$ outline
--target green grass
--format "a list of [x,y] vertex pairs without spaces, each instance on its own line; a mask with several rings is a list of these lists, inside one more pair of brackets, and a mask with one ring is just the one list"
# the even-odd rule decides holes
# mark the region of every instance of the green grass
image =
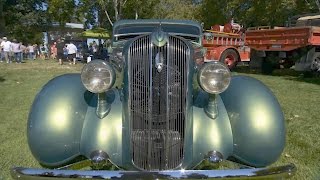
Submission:
[[[320,78],[306,77],[296,72],[289,70],[276,71],[273,75],[267,76],[259,74],[246,68],[237,69],[237,74],[245,74],[256,78],[260,80],[270,87],[277,97],[283,109],[286,121],[287,133],[287,142],[286,147],[282,155],[275,165],[281,165],[289,163],[294,163],[298,168],[298,172],[293,179],[320,179],[320,94]],[[36,94],[46,82],[52,78],[61,74],[73,72],[80,72],[83,65],[78,63],[76,66],[68,65],[59,66],[55,61],[48,61],[38,60],[20,64],[0,64],[0,165],[0,179],[10,179],[10,174],[9,169],[14,166],[37,167],[41,167],[38,163],[32,156],[29,150],[26,137],[26,128],[29,109]]]

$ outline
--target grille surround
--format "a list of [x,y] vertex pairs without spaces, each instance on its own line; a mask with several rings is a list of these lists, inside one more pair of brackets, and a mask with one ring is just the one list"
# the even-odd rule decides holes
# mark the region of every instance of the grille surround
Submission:
[[[184,157],[184,149],[185,129],[187,117],[187,108],[189,65],[191,58],[191,49],[187,42],[179,37],[173,36],[169,36],[169,41],[162,47],[158,47],[153,44],[151,40],[151,35],[144,35],[133,40],[128,48],[127,60],[128,66],[128,103],[130,134],[130,153],[132,157],[132,161],[135,167],[142,170],[163,170],[174,169],[180,166]],[[157,68],[162,62],[162,70]],[[164,58],[159,58],[161,53]]]

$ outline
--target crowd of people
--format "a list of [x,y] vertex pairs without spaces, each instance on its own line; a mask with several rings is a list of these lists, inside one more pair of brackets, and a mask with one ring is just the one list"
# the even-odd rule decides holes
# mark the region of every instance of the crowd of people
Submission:
[[0,39],[0,62],[3,63],[1,62],[11,63],[15,61],[16,63],[20,63],[23,61],[21,60],[28,59],[34,60],[37,58],[37,54],[40,58],[40,51],[37,51],[38,48],[39,50],[42,46],[43,48],[45,46],[43,45],[38,46],[37,44],[31,44],[25,45],[21,42],[20,42],[15,39],[13,39],[11,43],[6,37],[2,37],[4,38]]
[[109,43],[109,47],[105,44],[101,44],[99,45],[94,41],[88,46],[86,42],[84,43],[75,43],[71,41],[66,41],[60,38],[55,41],[48,47],[47,44],[28,44],[26,45],[14,39],[11,41],[6,38],[8,37],[3,37],[0,41],[0,63],[4,62],[9,63],[15,62],[16,63],[21,63],[25,60],[48,59],[56,59],[61,66],[64,62],[68,62],[75,65],[78,58],[85,59],[89,58],[96,59],[108,60],[108,55],[112,49]]

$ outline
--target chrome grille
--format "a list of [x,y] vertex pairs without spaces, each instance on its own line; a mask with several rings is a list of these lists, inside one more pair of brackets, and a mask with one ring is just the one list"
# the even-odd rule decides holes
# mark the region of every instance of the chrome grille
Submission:
[[[139,168],[145,170],[162,170],[173,169],[179,166],[182,162],[184,150],[183,146],[186,116],[187,76],[188,62],[190,59],[190,51],[184,41],[176,37],[169,37],[169,41],[164,47],[157,47],[152,44],[150,36],[143,36],[132,43],[128,50],[129,111],[131,131],[131,151],[134,164]],[[162,69],[156,67],[162,63]]]

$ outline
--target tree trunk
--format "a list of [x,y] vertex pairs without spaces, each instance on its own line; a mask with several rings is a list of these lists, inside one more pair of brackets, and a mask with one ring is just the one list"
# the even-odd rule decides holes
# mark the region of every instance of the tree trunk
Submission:
[[106,24],[104,12],[103,8],[99,8],[98,13],[98,19],[99,27],[104,28],[106,27]]
[[5,21],[3,13],[3,5],[4,1],[2,0],[0,0],[0,37],[4,36],[5,34]]
[[319,0],[315,0],[317,6],[320,13],[320,5]]
[[118,21],[119,20],[119,16],[118,5],[118,0],[113,0],[114,2],[114,6],[115,16],[115,20]]

